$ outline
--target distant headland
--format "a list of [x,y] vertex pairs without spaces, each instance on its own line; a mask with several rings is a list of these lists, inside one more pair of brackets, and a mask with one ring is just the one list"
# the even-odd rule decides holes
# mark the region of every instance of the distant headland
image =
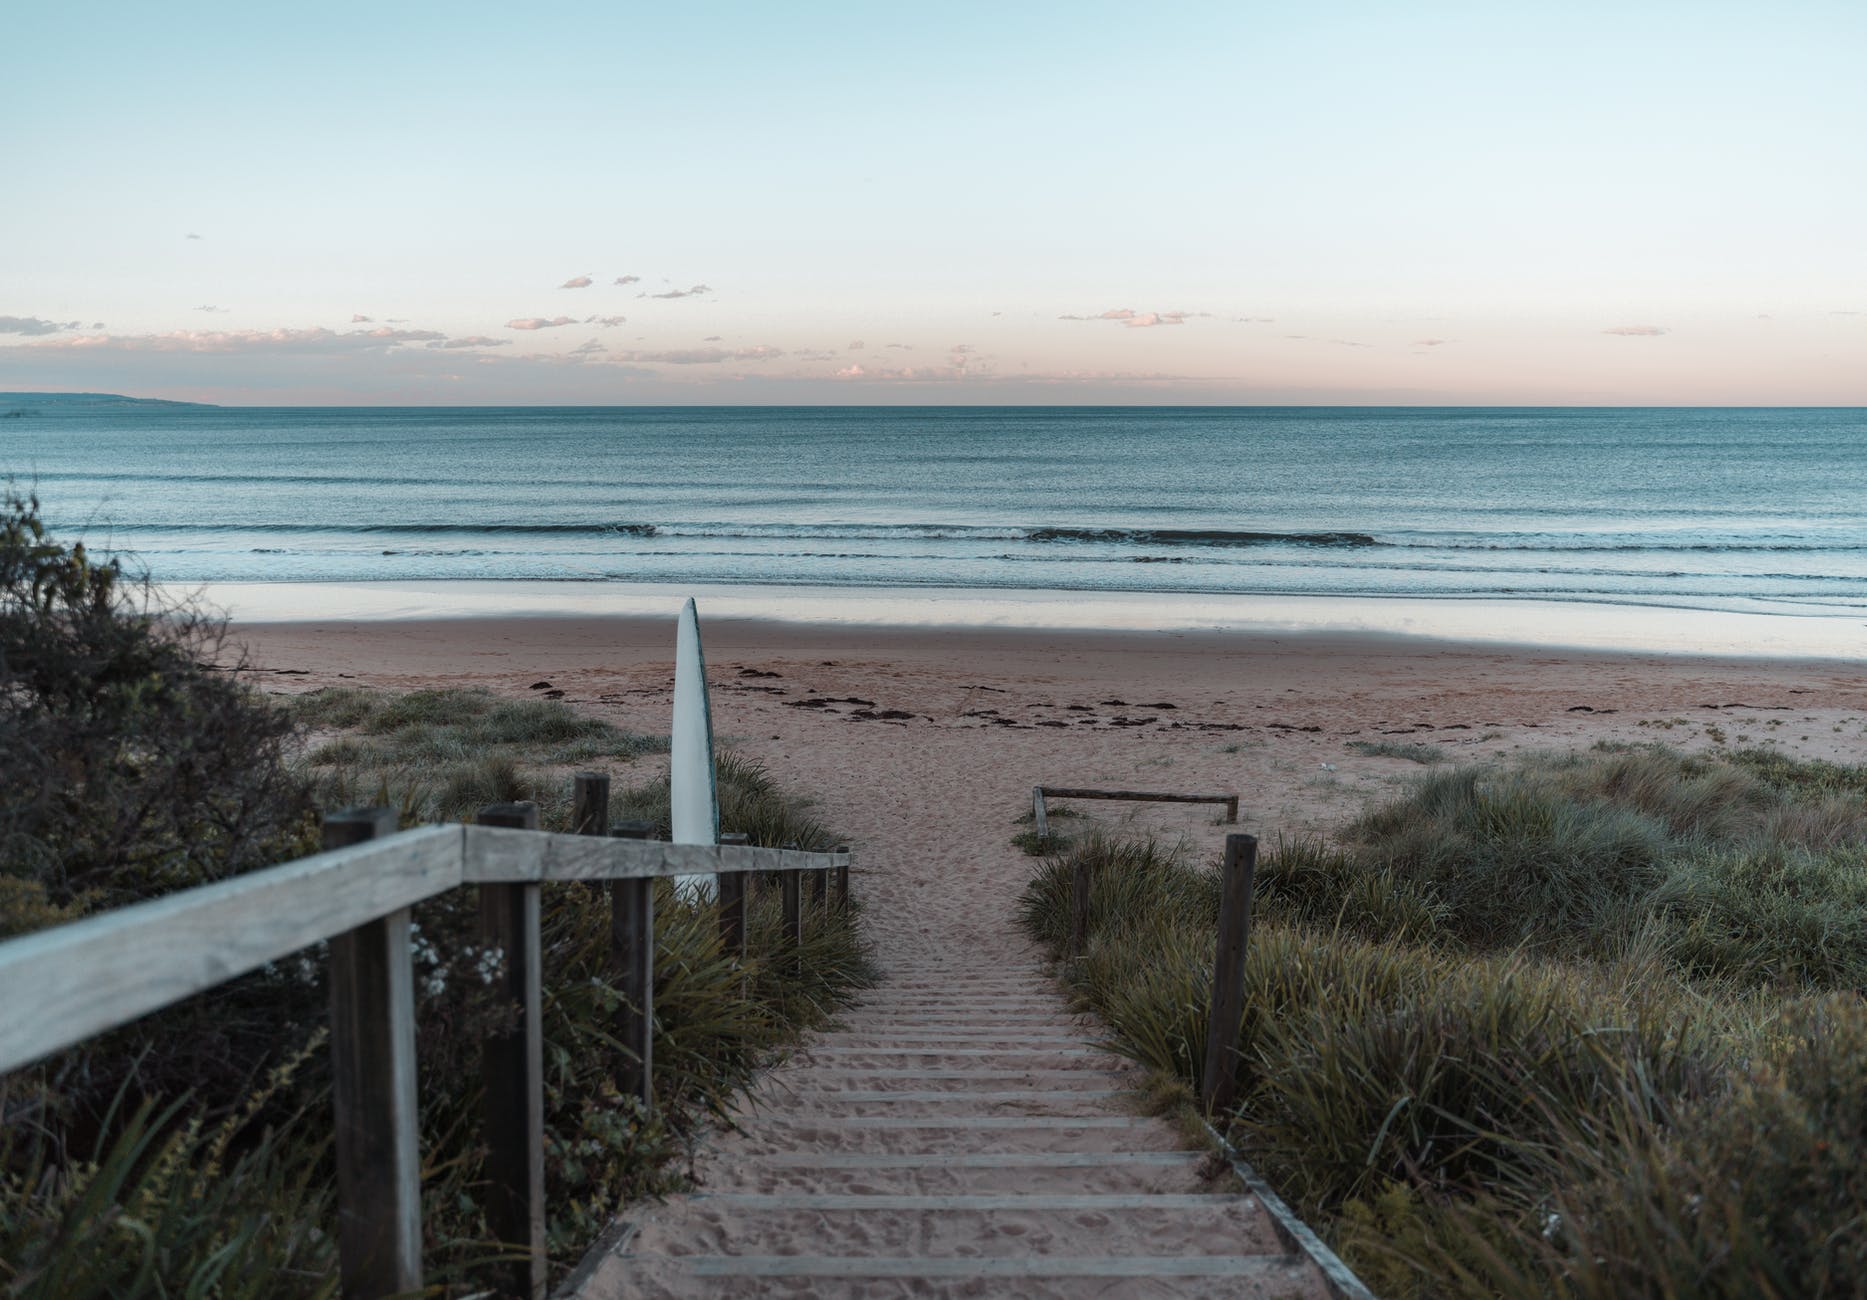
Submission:
[[59,392],[0,392],[0,418],[26,418],[39,413],[39,408],[54,407],[67,410],[76,407],[91,409],[128,407],[149,408],[208,408],[213,404],[133,397],[119,394]]

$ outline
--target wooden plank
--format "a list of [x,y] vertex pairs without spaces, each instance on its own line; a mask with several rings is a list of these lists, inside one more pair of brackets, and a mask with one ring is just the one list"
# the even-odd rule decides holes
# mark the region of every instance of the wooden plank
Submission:
[[800,872],[795,870],[783,871],[781,878],[782,904],[782,940],[794,949],[800,949],[803,941],[803,919],[801,905]]
[[1210,1123],[1204,1123],[1206,1131],[1218,1150],[1229,1162],[1236,1177],[1260,1201],[1279,1237],[1295,1251],[1307,1257],[1322,1273],[1327,1290],[1335,1300],[1376,1300],[1375,1295],[1335,1253],[1288,1206],[1269,1184]]
[[1244,966],[1249,935],[1257,838],[1247,834],[1227,835],[1222,870],[1222,892],[1209,1009],[1208,1033],[1201,1094],[1208,1112],[1217,1114],[1229,1109],[1235,1100],[1236,1076],[1234,1057],[1242,1013]]
[[953,1212],[1080,1211],[1128,1212],[1154,1210],[1238,1210],[1256,1207],[1255,1197],[1237,1193],[951,1193],[902,1194],[702,1192],[691,1195],[692,1200],[709,1205],[748,1211],[791,1211],[858,1212],[875,1211],[945,1213]]
[[871,1169],[1007,1169],[1030,1168],[1091,1168],[1109,1165],[1129,1165],[1197,1168],[1206,1158],[1203,1153],[1176,1150],[1140,1152],[921,1153],[895,1153],[783,1152],[748,1158],[752,1164],[776,1168]]
[[761,1256],[688,1255],[665,1257],[668,1264],[699,1277],[814,1277],[915,1279],[1176,1278],[1213,1278],[1239,1283],[1286,1280],[1293,1286],[1308,1270],[1287,1256],[1085,1256],[1027,1255],[997,1257]]
[[[523,1252],[522,1257],[499,1263],[505,1294],[543,1300],[547,1287],[546,1231],[540,922],[540,885],[527,883],[479,885],[480,938],[486,950],[502,955],[491,992],[511,1018],[485,1040],[483,1057],[484,1113],[487,1182],[486,1213],[493,1238],[506,1250]],[[478,824],[536,830],[540,819],[536,802],[490,805],[478,814]],[[606,822],[607,779],[603,790]]]
[[[716,892],[718,900],[720,938],[723,952],[743,963],[747,952],[745,916],[746,878],[743,873],[722,873],[716,877]],[[737,847],[749,845],[749,835],[734,832],[721,835],[721,845]]]
[[1130,1116],[1055,1117],[975,1117],[807,1116],[772,1114],[762,1118],[760,1126],[892,1129],[930,1129],[1129,1130],[1162,1124],[1158,1119]]
[[1049,838],[1044,787],[1038,786],[1033,789],[1033,817],[1035,833],[1040,846]]
[[1080,799],[1215,804],[1225,805],[1228,810],[1228,820],[1236,823],[1238,800],[1237,794],[1197,794],[1162,792],[1099,790],[1081,788],[1041,786],[1037,788],[1039,796],[1052,799]]
[[609,831],[609,805],[611,781],[608,773],[592,772],[573,773],[573,792],[571,822],[571,833],[606,838]]
[[674,877],[729,872],[765,872],[847,866],[847,854],[816,853],[757,846],[681,845],[612,837],[608,840],[547,832],[523,832],[500,828],[474,826],[464,828],[466,843],[461,879],[470,883]]
[[1091,875],[1091,855],[1075,855],[1071,881],[1072,953],[1080,956],[1086,951],[1091,921],[1092,880]]
[[1052,1090],[1026,1089],[983,1091],[959,1090],[817,1089],[798,1088],[787,1092],[786,1097],[806,1098],[815,1101],[860,1102],[975,1102],[986,1103],[1103,1100],[1132,1095],[1131,1090],[1113,1089],[1062,1089]]
[[1063,1056],[1092,1056],[1113,1060],[1113,1054],[1103,1049],[1092,1049],[1085,1047],[1046,1047],[1037,1051],[1011,1046],[987,1048],[966,1048],[935,1045],[924,1047],[893,1046],[885,1047],[836,1046],[810,1046],[802,1050],[805,1056],[881,1056],[1024,1057],[1034,1054],[1048,1057]]
[[[341,1290],[345,1296],[368,1300],[421,1288],[421,1234],[413,979],[409,910],[402,908],[331,937],[329,952],[330,1033]],[[321,828],[324,847],[335,850],[393,834],[397,820],[393,808],[368,808],[327,815]]]
[[[621,1094],[638,1098],[646,1112],[653,1109],[652,1047],[653,1043],[654,880],[650,878],[613,879],[610,884],[611,908],[610,966],[620,1000],[614,1019],[614,1034],[625,1050],[618,1063],[617,1084]],[[614,844],[642,844],[648,831],[647,823],[633,823],[615,832]]]
[[0,1072],[9,1071],[455,886],[461,878],[462,828],[452,826],[415,829],[383,840],[357,844],[109,912],[0,943],[0,989],[8,990],[5,1015],[0,1018]]

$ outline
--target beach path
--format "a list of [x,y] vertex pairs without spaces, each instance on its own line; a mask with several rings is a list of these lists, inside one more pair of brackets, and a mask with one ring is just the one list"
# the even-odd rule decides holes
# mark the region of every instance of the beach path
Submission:
[[[1318,1268],[1281,1238],[1270,1212],[1217,1161],[1192,1149],[1173,1123],[1137,1113],[1138,1071],[1095,1045],[1099,1026],[1069,1012],[1064,993],[1015,919],[1016,901],[1035,863],[1011,845],[1019,799],[1058,762],[1033,742],[1044,733],[971,730],[930,745],[929,720],[991,705],[965,681],[890,681],[917,725],[851,724],[852,705],[794,709],[786,701],[813,695],[734,691],[729,667],[714,700],[720,728],[794,786],[812,792],[825,821],[849,836],[858,856],[854,882],[883,980],[833,1028],[765,1077],[739,1108],[737,1130],[715,1134],[698,1157],[696,1192],[630,1209],[607,1249],[586,1260],[578,1297],[726,1295],[1327,1296]],[[786,681],[839,682],[845,664],[759,661]]]
[[[1240,792],[1239,826],[1195,805],[1084,805],[1079,811],[1129,823],[1210,862],[1233,829],[1267,838],[1327,832],[1424,769],[1382,747],[1391,740],[1462,762],[1658,739],[1694,752],[1768,740],[1801,757],[1867,762],[1867,684],[1857,664],[1623,656],[1328,635],[1065,635],[983,630],[827,628],[715,621],[706,628],[716,732],[731,749],[762,762],[856,849],[852,884],[884,979],[837,1033],[820,1036],[746,1098],[739,1129],[711,1138],[696,1155],[697,1195],[631,1210],[632,1235],[589,1258],[579,1296],[767,1294],[1188,1295],[1322,1293],[1317,1275],[1289,1271],[1260,1210],[1223,1183],[1206,1183],[1172,1124],[1139,1117],[1116,1093],[1139,1082],[1117,1058],[1094,1051],[1095,1026],[1073,1018],[1039,951],[1016,925],[1017,900],[1035,864],[1010,843],[1036,784]],[[485,687],[514,698],[549,680],[575,709],[641,733],[665,731],[671,695],[668,624],[611,618],[256,625],[244,631],[267,671],[295,674],[277,686]],[[1068,1276],[1064,1260],[1150,1258],[1155,1274]],[[1041,1203],[953,1199],[957,1197],[1186,1196],[1199,1203]],[[1257,1261],[1218,1278],[1160,1272],[1167,1261],[1220,1258]],[[869,1275],[776,1275],[783,1268],[870,1268]],[[751,1200],[747,1197],[911,1197],[879,1202]]]

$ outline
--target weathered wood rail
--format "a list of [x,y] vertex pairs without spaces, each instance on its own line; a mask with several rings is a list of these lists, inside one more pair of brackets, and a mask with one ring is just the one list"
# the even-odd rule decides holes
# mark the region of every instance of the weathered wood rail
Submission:
[[1235,824],[1238,819],[1239,796],[1235,794],[1210,794],[1101,790],[1083,788],[1040,786],[1033,788],[1033,816],[1036,834],[1040,840],[1048,839],[1048,824],[1047,799],[1079,799],[1214,804],[1223,804],[1227,811],[1226,822]]
[[482,938],[503,952],[498,989],[518,1011],[511,1025],[487,1041],[484,1057],[489,1221],[498,1239],[515,1250],[505,1293],[542,1298],[546,1291],[539,888],[551,882],[608,882],[612,912],[611,962],[619,992],[619,1085],[648,1103],[652,1096],[653,881],[708,873],[733,885],[719,890],[720,926],[729,951],[745,952],[745,873],[777,873],[784,887],[787,944],[803,939],[806,910],[796,906],[803,873],[811,873],[813,900],[847,904],[849,855],[762,847],[676,845],[650,841],[645,823],[607,831],[606,778],[587,774],[577,778],[573,835],[539,831],[535,804],[491,805],[474,825],[427,826],[398,832],[391,808],[354,809],[325,818],[322,853],[0,943],[0,1072],[14,1070],[325,940],[330,944],[330,1009],[341,1275],[344,1295],[372,1299],[422,1288],[411,906],[459,886],[478,887]]

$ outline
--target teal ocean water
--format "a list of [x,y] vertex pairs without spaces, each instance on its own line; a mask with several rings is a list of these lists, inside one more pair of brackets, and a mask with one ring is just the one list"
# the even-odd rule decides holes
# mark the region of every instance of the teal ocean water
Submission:
[[287,409],[44,406],[26,418],[0,420],[0,473],[39,495],[60,532],[131,552],[169,582],[491,579],[1027,590],[1526,598],[1834,615],[1867,609],[1867,411],[1848,409],[1013,408]]

